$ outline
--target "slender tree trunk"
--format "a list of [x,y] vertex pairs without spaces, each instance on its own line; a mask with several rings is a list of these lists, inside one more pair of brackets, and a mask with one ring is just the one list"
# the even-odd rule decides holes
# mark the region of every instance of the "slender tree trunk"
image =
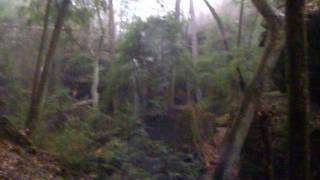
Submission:
[[194,61],[197,60],[198,56],[198,46],[197,29],[196,16],[195,14],[193,0],[190,0],[190,10],[191,22],[191,26],[190,30],[191,28],[192,44],[192,56]]
[[138,81],[137,77],[138,65],[137,67],[135,63],[134,64],[134,72],[132,78],[133,90],[134,106],[134,110],[133,115],[135,118],[139,118],[140,116],[140,109],[141,105],[140,104],[140,100],[138,88]]
[[38,97],[37,96],[38,92],[37,91],[39,84],[39,79],[41,71],[41,67],[43,62],[43,57],[45,46],[47,40],[48,32],[49,17],[52,0],[47,0],[47,3],[45,13],[43,20],[43,27],[39,49],[37,58],[35,70],[33,76],[32,88],[30,105],[29,110],[28,116],[26,122],[26,126],[27,128],[30,127],[31,121],[32,123],[33,116],[36,111],[36,104],[35,106]]
[[[255,111],[259,108],[260,104],[260,99],[264,90],[264,86],[265,76],[270,73],[269,67],[267,73],[265,67],[270,56],[272,56],[274,62],[277,57],[280,50],[274,50],[275,42],[270,42],[266,48],[262,58],[259,70],[254,79],[248,87],[244,94],[244,96],[242,99],[240,109],[236,115],[233,125],[230,130],[226,138],[225,144],[222,151],[218,166],[215,172],[214,179],[229,179],[233,166],[239,156],[244,142],[247,135],[253,119]],[[274,53],[277,55],[273,55],[273,51],[277,51]]]
[[239,47],[241,46],[242,34],[243,19],[244,9],[244,1],[246,0],[241,0],[240,9],[239,20],[238,33],[237,42],[237,46]]
[[289,179],[305,180],[309,179],[309,163],[308,150],[309,146],[308,137],[308,101],[307,74],[306,29],[304,17],[304,10],[305,0],[286,0],[286,43],[288,58],[288,79],[289,101],[289,112],[288,116],[289,124]]
[[238,75],[238,79],[240,87],[240,89],[242,93],[245,92],[246,86],[246,82],[245,84],[244,78],[241,72],[240,67],[241,66],[237,66],[236,71],[237,69]]
[[[169,90],[169,107],[173,107],[175,104],[175,99],[176,81],[176,72],[177,70],[176,65],[177,64],[173,63],[172,68],[171,80]],[[181,8],[181,0],[176,0],[175,13],[175,20],[178,22],[180,22]],[[177,36],[176,42],[177,46],[181,46],[182,40],[180,35]]]
[[222,36],[222,40],[224,45],[225,50],[228,51],[230,50],[228,42],[226,38],[226,35],[224,26],[220,17],[215,10],[210,4],[207,0],[204,0],[205,3],[209,9],[213,17],[217,23],[218,27],[219,30]]
[[180,21],[181,9],[181,0],[176,0],[175,11],[175,17],[176,21]]
[[99,66],[99,62],[101,57],[99,54],[94,60],[93,65],[94,69],[93,70],[93,80],[91,88],[91,92],[93,103],[93,108],[96,110],[100,109],[99,108],[99,95],[98,91],[99,81],[99,71],[100,67]]
[[[108,57],[107,57],[109,62],[111,62],[113,59],[114,51],[115,33],[115,28],[114,15],[114,11],[113,0],[108,0],[108,25],[107,29],[108,35]],[[119,105],[119,99],[117,96],[116,91],[112,98],[111,103],[112,108],[112,113],[114,114]]]
[[282,50],[284,46],[284,41],[281,35],[282,30],[281,28],[282,24],[280,19],[266,1],[262,0],[252,0],[253,3],[265,19],[268,25],[269,29],[269,35],[267,45],[261,58],[261,62],[253,79],[247,88],[244,94],[242,99],[240,108],[237,114],[234,118],[234,122],[229,132],[227,133],[224,146],[222,148],[221,155],[219,161],[218,166],[215,171],[213,178],[217,180],[224,179],[230,179],[230,173],[236,161],[239,156],[249,129],[253,120],[255,111],[260,108],[260,99],[263,93],[264,88],[265,84],[265,79],[270,75],[272,71],[276,61],[279,57]]
[[171,77],[170,87],[169,91],[170,89],[169,102],[169,107],[171,107],[172,108],[175,104],[175,96],[176,80],[176,69],[175,65],[173,65]]
[[101,33],[99,41],[98,48],[94,61],[93,66],[94,66],[93,77],[93,82],[91,87],[91,91],[93,102],[93,107],[97,110],[99,110],[99,94],[98,90],[99,86],[99,73],[100,69],[99,64],[101,57],[102,49],[104,38],[105,32],[103,26],[102,18],[100,13],[100,9],[99,5],[96,5],[97,15]]
[[39,80],[39,84],[36,96],[37,96],[37,98],[34,104],[34,109],[30,119],[27,125],[28,130],[28,134],[32,136],[33,133],[36,127],[37,122],[39,121],[40,115],[42,108],[42,103],[44,96],[44,92],[48,79],[48,75],[50,66],[51,66],[56,49],[60,34],[63,24],[64,19],[68,9],[69,3],[70,5],[70,0],[63,0],[62,5],[59,10],[57,18],[49,45],[48,51],[46,55],[42,74],[41,75]]
[[133,89],[134,97],[134,112],[133,114],[134,118],[139,118],[140,116],[140,100],[138,92],[138,87],[136,77],[133,77],[133,85],[134,91]]
[[251,47],[254,35],[257,28],[257,24],[259,17],[259,15],[257,11],[254,18],[254,19],[252,23],[252,27],[251,28],[248,36],[249,36],[247,41],[248,47]]
[[[198,45],[197,28],[197,24],[196,17],[195,13],[193,0],[190,0],[190,10],[191,24],[190,31],[191,29],[191,34],[192,42],[191,40],[192,46],[192,54],[193,62],[194,64],[197,60],[199,55],[198,49]],[[196,97],[197,101],[200,101],[202,97],[202,92],[200,86],[198,86],[196,90]]]
[[115,34],[115,30],[114,13],[113,0],[108,0],[108,35],[109,51],[109,61],[112,61],[114,52],[114,48]]

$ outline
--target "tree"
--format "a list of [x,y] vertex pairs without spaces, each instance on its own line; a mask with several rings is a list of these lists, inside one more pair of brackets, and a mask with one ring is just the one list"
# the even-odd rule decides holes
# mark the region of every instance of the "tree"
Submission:
[[[191,36],[191,40],[192,54],[193,62],[197,61],[199,55],[198,48],[198,41],[197,32],[198,34],[197,28],[197,24],[195,12],[194,7],[193,0],[190,0],[190,13],[191,21],[190,26]],[[197,101],[199,101],[200,100],[202,96],[202,92],[200,87],[197,87],[196,94]]]
[[181,0],[176,0],[175,11],[175,18],[178,22],[180,20],[181,12],[180,14],[181,8]]
[[108,41],[109,45],[108,49],[109,51],[109,55],[108,60],[111,61],[113,59],[114,49],[115,34],[115,30],[114,13],[113,0],[108,0]]
[[[175,64],[173,64],[172,71],[171,80],[169,90],[169,104],[168,102],[169,107],[173,107],[175,104],[175,97],[176,85],[176,81],[177,69]],[[175,16],[175,20],[178,24],[180,22],[181,8],[181,0],[176,0],[175,9],[174,18]],[[179,46],[181,46],[182,41],[180,36],[178,36],[176,40],[176,44]]]
[[256,11],[254,14],[254,19],[251,26],[248,35],[249,33],[249,36],[247,40],[247,44],[249,48],[252,44],[252,42],[254,38],[253,39],[256,30],[257,28],[257,23],[259,19],[259,13]]
[[205,3],[209,9],[218,26],[218,28],[221,34],[223,43],[224,45],[225,50],[227,51],[231,50],[230,49],[226,36],[226,34],[225,29],[222,21],[220,17],[217,13],[216,11],[210,4],[207,0],[204,0]]
[[193,0],[190,0],[190,13],[191,21],[190,26],[192,27],[190,27],[192,39],[191,44],[192,42],[192,56],[195,61],[198,57],[198,46],[197,29],[196,18],[194,8]]
[[37,91],[39,87],[39,84],[40,70],[42,66],[43,62],[43,57],[45,46],[47,40],[48,32],[49,17],[52,0],[47,0],[47,6],[46,4],[45,14],[43,20],[43,28],[42,32],[40,45],[39,47],[38,54],[36,62],[36,65],[33,76],[32,88],[30,105],[29,110],[28,116],[26,122],[26,127],[30,127],[34,117],[34,113],[35,114],[37,110],[36,111],[37,106],[36,105],[38,97],[38,93]]
[[57,17],[50,42],[49,44],[48,51],[46,55],[44,63],[43,70],[40,76],[39,83],[37,90],[36,96],[37,98],[32,107],[33,111],[31,115],[30,114],[31,118],[28,120],[26,125],[28,130],[28,134],[32,136],[36,127],[36,125],[40,117],[42,107],[42,103],[44,96],[44,92],[48,79],[48,75],[50,66],[51,66],[56,49],[60,34],[63,25],[64,19],[68,9],[69,3],[70,5],[70,0],[64,0],[59,8]]
[[288,94],[289,108],[288,116],[289,124],[289,179],[294,179],[305,180],[309,179],[309,165],[308,150],[309,146],[308,141],[308,101],[307,74],[306,29],[304,14],[304,8],[305,0],[286,0],[286,44],[288,59],[287,63],[288,85],[289,96]]
[[[108,35],[108,57],[107,57],[110,62],[113,60],[114,50],[115,34],[115,30],[114,13],[113,0],[108,0],[108,9],[107,7],[108,13],[108,25],[107,29]],[[118,106],[118,100],[116,96],[115,95],[112,99],[112,108],[113,114]]]
[[244,7],[244,1],[246,0],[241,0],[240,8],[239,19],[238,33],[237,42],[237,46],[239,47],[241,46],[242,32],[243,21]]
[[92,98],[93,102],[93,107],[97,110],[99,110],[99,94],[98,90],[99,84],[99,73],[100,69],[99,64],[101,58],[103,42],[104,42],[105,31],[103,27],[103,24],[101,15],[101,11],[98,2],[95,2],[95,7],[98,20],[99,28],[101,32],[98,44],[98,48],[96,53],[95,54],[93,66],[94,67],[93,78],[91,89]]
[[213,178],[218,180],[219,179],[230,179],[230,173],[239,155],[243,145],[244,141],[246,138],[253,119],[255,112],[259,109],[260,105],[260,98],[262,97],[265,86],[265,79],[270,76],[271,73],[276,62],[279,57],[284,46],[284,39],[282,33],[282,20],[278,16],[275,11],[271,8],[267,2],[262,0],[252,0],[253,3],[258,10],[264,18],[267,24],[268,28],[268,37],[267,44],[262,55],[258,68],[255,75],[252,80],[248,85],[243,95],[241,102],[240,108],[234,118],[231,128],[227,134],[225,139],[225,143],[222,149],[218,165],[214,174]]

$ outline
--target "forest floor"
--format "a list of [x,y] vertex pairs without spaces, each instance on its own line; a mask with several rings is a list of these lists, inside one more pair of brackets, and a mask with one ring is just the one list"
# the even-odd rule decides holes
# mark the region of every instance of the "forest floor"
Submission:
[[26,153],[23,149],[16,145],[8,141],[0,139],[0,179],[42,179],[44,178],[48,180],[53,179],[57,179],[60,171],[59,167],[53,158],[49,155],[45,153],[40,153],[40,152],[35,155],[29,154],[31,153]]

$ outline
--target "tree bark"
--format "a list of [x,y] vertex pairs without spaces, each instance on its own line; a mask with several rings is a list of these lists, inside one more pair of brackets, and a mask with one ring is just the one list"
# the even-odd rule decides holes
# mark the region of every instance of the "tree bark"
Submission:
[[169,94],[169,108],[170,108],[174,107],[175,103],[175,92],[176,88],[175,90],[176,86],[176,73],[177,69],[176,69],[175,65],[173,65],[172,70],[170,85]]
[[244,1],[246,0],[241,0],[240,8],[239,19],[238,33],[237,42],[237,46],[239,47],[241,46],[242,34],[243,19],[244,9]]
[[70,5],[70,0],[63,0],[62,5],[59,10],[57,18],[52,35],[49,46],[48,51],[46,55],[42,74],[41,75],[39,80],[39,84],[36,96],[37,96],[37,98],[34,104],[33,111],[33,112],[30,119],[27,124],[28,133],[31,137],[34,132],[37,123],[39,119],[42,107],[42,103],[44,96],[44,92],[48,79],[48,75],[50,66],[51,66],[56,49],[60,34],[63,24],[64,19],[68,9],[69,3]]
[[248,86],[244,94],[242,99],[240,108],[235,118],[231,128],[229,132],[227,133],[224,146],[222,148],[221,155],[219,161],[218,166],[215,171],[213,178],[218,180],[223,179],[230,179],[230,173],[232,169],[234,164],[239,156],[245,139],[247,135],[254,116],[255,111],[259,109],[260,103],[260,99],[262,95],[264,88],[265,84],[265,80],[271,73],[276,61],[280,55],[281,52],[284,46],[284,41],[281,35],[282,30],[281,28],[282,24],[280,19],[266,1],[260,0],[252,0],[253,3],[266,20],[269,28],[269,34],[268,38],[267,45],[262,55],[260,64],[254,77],[250,84]]
[[289,125],[289,179],[293,180],[294,179],[305,180],[309,179],[309,163],[308,150],[309,146],[308,137],[308,102],[307,73],[306,28],[304,17],[304,8],[305,0],[286,0],[286,45],[288,57],[287,65],[289,98],[289,111],[288,115]]
[[217,23],[218,27],[219,30],[222,36],[222,40],[224,45],[225,50],[228,51],[230,50],[228,42],[226,38],[226,35],[224,26],[220,17],[215,10],[210,4],[207,0],[204,0],[205,3],[209,9],[213,17]]
[[191,22],[191,26],[190,31],[191,29],[192,43],[191,41],[192,45],[192,56],[194,61],[196,61],[198,57],[198,46],[197,29],[196,16],[195,14],[193,0],[190,0],[190,10]]
[[104,38],[105,32],[103,26],[102,18],[100,13],[100,9],[99,5],[96,4],[96,11],[98,19],[100,29],[101,33],[100,35],[98,47],[97,52],[94,58],[94,62],[93,65],[94,69],[93,74],[93,82],[91,88],[91,93],[93,101],[93,105],[94,109],[99,110],[99,94],[98,90],[99,84],[99,74],[100,68],[99,64],[101,57],[102,49]]
[[38,92],[37,92],[39,84],[39,79],[41,71],[42,70],[40,70],[43,63],[43,57],[45,46],[47,40],[48,32],[49,17],[52,1],[53,0],[47,0],[47,6],[46,4],[45,14],[43,20],[43,28],[42,32],[40,45],[39,47],[35,70],[33,76],[32,88],[30,104],[29,110],[26,122],[26,127],[28,128],[30,125],[32,121],[34,113],[36,112],[36,105]]
[[112,61],[114,52],[114,48],[115,34],[115,30],[114,13],[113,0],[109,0],[108,3],[108,35],[109,51],[109,55],[108,60],[111,61]]
[[246,86],[246,82],[245,84],[244,78],[241,72],[239,64],[236,69],[238,74],[238,79],[241,92],[245,92]]
[[[171,109],[175,104],[175,99],[176,81],[176,72],[177,70],[175,62],[174,64],[173,62],[172,71],[170,83],[169,92],[169,100],[168,104]],[[175,11],[174,16],[175,14],[175,20],[178,22],[180,22],[181,8],[181,0],[176,0]],[[177,46],[181,46],[181,42],[182,40],[180,35],[177,36],[176,42]]]
[[175,11],[175,17],[176,21],[180,21],[180,17],[181,13],[180,14],[181,10],[181,0],[176,0]]
[[257,27],[257,23],[259,18],[259,15],[257,11],[254,18],[254,19],[252,23],[252,26],[250,30],[249,35],[247,42],[247,46],[250,47],[251,47],[254,35],[257,28],[255,27]]
[[[199,55],[198,48],[197,25],[196,17],[195,13],[193,0],[190,0],[190,9],[191,25],[190,29],[191,33],[191,37],[192,41],[191,42],[192,50],[192,54],[193,62],[195,63],[197,60]],[[197,101],[201,100],[202,96],[202,92],[200,86],[198,86],[196,90],[196,97]]]
[[[111,62],[113,59],[114,51],[115,33],[115,28],[114,15],[114,11],[113,0],[108,0],[108,25],[107,29],[108,35],[108,57],[107,57],[109,62]],[[111,107],[112,105],[111,110],[113,114],[115,114],[117,107],[118,109],[119,103],[119,99],[116,94],[116,91],[112,98]]]
[[134,118],[139,118],[140,116],[140,109],[141,105],[140,104],[140,100],[138,88],[139,84],[138,86],[137,72],[138,74],[138,65],[137,67],[135,63],[133,63],[134,68],[134,72],[132,77],[133,91],[133,99],[134,105],[133,114]]

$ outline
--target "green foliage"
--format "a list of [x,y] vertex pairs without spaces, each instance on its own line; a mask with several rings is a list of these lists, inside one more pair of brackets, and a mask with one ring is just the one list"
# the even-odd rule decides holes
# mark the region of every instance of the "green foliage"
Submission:
[[[90,127],[88,123],[84,122],[82,122],[80,127],[73,127],[76,126],[69,123],[66,124],[64,129],[56,133],[51,134],[47,135],[46,142],[47,144],[43,145],[51,152],[55,154],[62,160],[65,162],[72,164],[81,164],[81,163],[88,155],[88,149],[87,145],[93,140],[90,139],[92,131],[90,131]],[[69,121],[74,121],[71,119],[69,119]]]
[[93,63],[93,59],[89,57],[82,54],[73,54],[68,60],[64,61],[63,62],[63,80],[70,84],[80,82],[86,83],[90,83],[92,79]]
[[185,82],[193,77],[193,66],[191,62],[190,54],[187,49],[178,45],[177,41],[178,37],[182,34],[181,30],[182,24],[175,21],[174,17],[171,14],[164,17],[151,17],[144,21],[138,19],[129,25],[127,31],[120,38],[116,45],[116,55],[110,66],[110,70],[107,74],[107,88],[101,97],[110,97],[117,95],[124,104],[133,101],[134,83],[134,79],[137,79],[138,88],[138,92],[142,97],[142,90],[148,88],[148,92],[155,95],[143,98],[147,99],[148,111],[161,111],[165,109],[166,103],[165,97],[173,75],[173,69],[176,69],[177,73],[176,76],[179,82]]
[[[199,32],[199,58],[192,63],[190,40],[186,32],[187,22],[177,22],[172,14],[161,17],[151,17],[145,20],[137,18],[128,24],[115,43],[115,52],[112,61],[106,60],[107,42],[103,44],[102,56],[100,60],[99,107],[102,112],[98,112],[87,106],[72,109],[73,105],[81,100],[88,100],[92,81],[93,69],[93,57],[87,55],[87,49],[79,48],[75,42],[66,37],[59,45],[60,52],[57,56],[55,78],[61,81],[55,90],[50,89],[46,96],[44,110],[42,114],[42,121],[34,138],[36,145],[55,155],[61,163],[73,171],[75,175],[84,174],[97,179],[119,179],[125,177],[136,179],[197,179],[202,166],[198,157],[188,149],[176,150],[177,145],[183,145],[206,138],[212,138],[215,123],[220,124],[225,123],[226,119],[213,121],[215,114],[225,114],[229,106],[227,102],[231,90],[238,91],[238,76],[236,68],[240,67],[246,83],[251,79],[257,65],[257,57],[260,52],[257,48],[249,47],[234,48],[229,52],[224,52],[219,33],[215,27],[204,29]],[[1,45],[0,52],[0,113],[6,117],[19,128],[23,128],[29,104],[31,80],[29,72],[17,77],[19,67],[15,64],[25,52],[15,49],[15,43],[9,46]],[[91,26],[94,30],[97,7],[105,16],[107,8],[104,0],[74,0],[70,9],[66,21],[65,29],[70,28],[75,37]],[[29,4],[24,4],[17,1],[0,0],[0,18],[14,18],[9,14],[19,9],[22,22],[26,21],[31,25],[37,27],[42,23],[46,1],[42,0],[31,0]],[[183,142],[172,138],[172,143],[152,139],[146,131],[145,117],[150,115],[161,116],[170,119],[165,127],[174,126],[174,132]],[[173,81],[175,81],[176,97],[179,105],[186,105],[187,91],[191,91],[191,109],[174,112],[175,108],[168,106],[168,99]],[[235,36],[237,25],[232,18],[223,16],[223,20],[227,25],[227,37],[232,47],[235,43]],[[86,96],[79,99],[69,96],[74,89],[86,91]],[[131,116],[135,110],[137,93],[139,106],[143,109],[140,118]],[[54,0],[50,17],[50,28],[56,17],[57,4]],[[79,43],[85,43],[89,40],[97,41],[98,36],[94,34],[83,42],[81,38]],[[198,89],[202,90],[202,100],[194,101]],[[115,98],[118,102],[116,109],[111,113],[111,103]],[[27,44],[23,38],[14,40],[22,44]],[[34,62],[26,58],[21,58],[31,65]],[[112,171],[111,176],[105,175],[106,171]],[[63,33],[62,36],[69,37],[69,33]],[[197,114],[193,108],[200,109]],[[236,88],[230,87],[236,83]],[[25,51],[30,51],[28,46]]]
[[[73,27],[73,29],[76,29],[83,26],[88,26],[90,22],[90,20],[94,17],[95,11],[94,2],[90,1],[86,1],[86,3],[85,3],[81,1],[77,0],[72,3],[72,5],[69,9],[68,14],[66,17],[65,24],[68,26]],[[47,2],[48,1],[40,0],[32,0],[27,3],[19,3],[21,4],[19,8],[19,15],[22,16],[27,17],[26,22],[31,25],[32,24],[42,24],[43,20],[44,13]],[[49,16],[49,22],[53,22],[57,15],[58,10],[59,6],[60,5],[58,1],[53,1],[53,3],[51,3],[51,8]]]
[[[257,65],[257,60],[260,53],[259,49],[253,47],[249,49],[246,47],[242,47],[240,48],[235,48],[229,53],[218,51],[213,51],[205,50],[206,53],[201,55],[198,61],[195,65],[196,72],[195,76],[199,86],[203,89],[205,89],[204,94],[206,98],[201,100],[200,104],[208,110],[221,113],[223,112],[219,110],[226,110],[225,104],[230,94],[230,88],[235,91],[240,92],[239,81],[239,75],[236,69],[239,67],[245,82],[249,83],[253,76],[255,72]],[[209,48],[204,46],[204,49]],[[237,90],[233,88],[239,88]]]
[[4,49],[0,49],[0,60],[1,58],[0,67],[0,94],[1,108],[0,113],[8,118],[11,123],[15,124],[19,128],[24,127],[24,120],[27,114],[28,100],[28,91],[24,88],[20,88],[24,86],[16,78],[14,74],[14,60],[11,54],[8,50]]

